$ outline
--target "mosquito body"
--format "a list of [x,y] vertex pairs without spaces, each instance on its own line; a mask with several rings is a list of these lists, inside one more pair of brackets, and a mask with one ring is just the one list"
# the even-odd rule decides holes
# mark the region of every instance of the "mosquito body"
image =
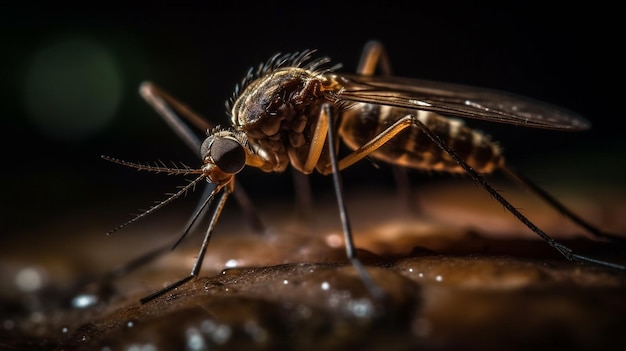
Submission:
[[[577,216],[544,191],[516,172],[506,166],[499,146],[487,136],[471,129],[454,117],[471,118],[530,127],[560,130],[584,130],[590,126],[586,120],[566,110],[526,98],[490,90],[451,84],[392,77],[384,51],[378,42],[367,44],[357,75],[335,73],[339,65],[331,66],[328,57],[313,58],[314,51],[274,56],[248,73],[226,104],[231,120],[230,126],[210,128],[203,142],[196,139],[170,106],[193,122],[199,117],[185,106],[150,83],[143,83],[141,93],[189,145],[198,151],[203,164],[199,169],[144,165],[105,157],[111,161],[143,170],[182,174],[198,174],[197,178],[174,195],[112,231],[117,230],[176,199],[205,179],[214,186],[191,218],[176,246],[201,214],[210,209],[211,219],[196,263],[189,276],[142,300],[147,301],[163,294],[197,276],[213,229],[229,194],[236,192],[235,177],[246,165],[267,172],[283,172],[290,165],[299,172],[309,174],[315,171],[333,177],[345,238],[347,256],[358,271],[372,295],[383,295],[357,257],[342,193],[339,172],[367,156],[395,165],[425,170],[467,173],[518,219],[570,260],[587,262],[625,271],[625,266],[576,254],[540,230],[488,184],[481,175],[498,169],[528,187],[561,212],[599,237],[615,239],[612,235],[603,233]],[[340,141],[354,151],[339,158]],[[376,67],[381,67],[383,75],[373,76]]]

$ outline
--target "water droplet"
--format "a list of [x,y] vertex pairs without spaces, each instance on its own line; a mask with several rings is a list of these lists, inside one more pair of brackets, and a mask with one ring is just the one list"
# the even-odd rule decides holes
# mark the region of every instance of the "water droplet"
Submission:
[[225,263],[225,267],[228,268],[233,268],[238,266],[239,262],[235,259],[230,259]]
[[221,275],[228,275],[232,276],[235,275],[241,275],[241,274],[243,271],[243,269],[239,268],[228,268],[223,270],[222,269]]
[[374,313],[374,308],[370,300],[364,299],[358,299],[356,300],[351,300],[347,306],[350,312],[355,316],[361,318],[367,318],[371,317]]
[[91,294],[82,294],[73,298],[71,302],[71,306],[74,308],[87,308],[91,307],[97,303],[99,298],[95,295]]
[[186,330],[187,338],[187,350],[195,351],[198,350],[206,350],[207,348],[204,338],[200,332],[195,328],[190,328]]

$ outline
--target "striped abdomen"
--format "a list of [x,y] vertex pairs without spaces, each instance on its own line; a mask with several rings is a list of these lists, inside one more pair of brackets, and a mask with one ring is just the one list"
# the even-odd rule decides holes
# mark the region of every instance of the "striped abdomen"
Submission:
[[[418,120],[439,136],[446,143],[470,166],[480,173],[488,173],[502,165],[504,161],[500,148],[485,135],[466,127],[460,120],[447,118],[431,112],[398,108],[394,107],[360,103],[347,110],[343,111],[339,133],[344,141],[350,148],[355,149],[366,143],[399,119],[410,114],[416,116]],[[431,170],[451,172],[465,172],[447,153],[443,151],[425,134],[416,126],[411,126],[401,132],[372,154],[370,156],[388,163],[425,170]]]

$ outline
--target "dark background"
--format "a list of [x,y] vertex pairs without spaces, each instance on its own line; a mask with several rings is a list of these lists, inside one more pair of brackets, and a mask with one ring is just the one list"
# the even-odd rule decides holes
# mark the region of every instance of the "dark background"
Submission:
[[[479,5],[468,2],[437,5],[415,2],[409,6],[387,2],[346,5],[296,1],[250,5],[242,3],[221,4],[222,9],[191,5],[170,6],[155,2],[141,9],[119,7],[84,11],[72,7],[0,8],[2,126],[0,228],[1,237],[13,236],[61,216],[71,217],[74,209],[94,208],[94,215],[114,224],[127,219],[128,214],[184,184],[183,179],[137,172],[100,160],[101,153],[133,161],[173,160],[196,166],[196,158],[136,93],[140,82],[151,79],[216,123],[227,123],[223,104],[249,67],[264,61],[277,51],[286,52],[314,48],[343,64],[346,71],[354,70],[365,41],[378,38],[386,45],[397,75],[462,83],[506,90],[564,106],[593,121],[593,129],[579,133],[561,133],[490,124],[477,124],[502,142],[512,163],[546,182],[572,179],[592,182],[621,183],[626,175],[623,129],[623,26],[619,8],[601,7],[591,3],[569,4],[563,7],[516,4]],[[29,113],[28,89],[37,55],[76,41],[105,52],[118,73],[119,103],[107,123],[86,133],[57,136],[38,126]],[[291,193],[290,175],[267,175],[248,169],[240,178],[248,191],[262,203],[273,193]],[[47,82],[56,92],[72,94],[67,85],[81,85],[64,74],[51,75]],[[366,178],[372,175],[346,171],[348,179]],[[80,76],[87,86],[102,77]],[[57,64],[71,71],[72,63],[61,58]],[[62,102],[71,110],[75,101],[71,99]],[[70,51],[77,65],[82,62]],[[84,119],[93,117],[86,111]]]

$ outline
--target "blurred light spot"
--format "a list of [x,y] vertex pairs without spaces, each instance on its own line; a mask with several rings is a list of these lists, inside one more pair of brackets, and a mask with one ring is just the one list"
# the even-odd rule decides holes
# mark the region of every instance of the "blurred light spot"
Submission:
[[431,324],[427,319],[423,318],[419,318],[415,320],[413,327],[415,334],[421,337],[425,337],[429,335],[431,332]]
[[231,336],[232,332],[231,328],[227,325],[218,324],[210,320],[206,320],[201,323],[201,328],[202,332],[206,334],[217,344],[223,344],[229,340]]
[[251,335],[253,340],[258,343],[262,343],[266,341],[268,337],[267,332],[254,321],[250,320],[251,321],[246,321],[244,325],[244,330],[250,335]]
[[23,93],[23,99],[28,116],[41,131],[53,138],[70,141],[81,140],[99,131],[112,119],[120,103],[122,94],[122,78],[113,56],[102,46],[87,39],[69,39],[59,41],[35,54],[27,70]]
[[157,349],[157,347],[155,345],[151,344],[132,344],[127,347],[127,350],[130,351],[156,351]]
[[324,290],[329,290],[330,286],[328,282],[323,282],[321,285],[321,289]]
[[71,306],[75,308],[86,308],[94,306],[98,301],[98,297],[92,294],[82,294],[73,298],[71,302]]
[[325,239],[327,245],[333,248],[338,248],[342,246],[343,244],[343,238],[341,235],[334,233],[330,233],[332,234],[327,235]]
[[310,318],[312,314],[312,312],[310,308],[304,305],[300,305],[297,307],[297,311],[300,316],[306,318]]
[[350,301],[347,305],[348,310],[351,311],[354,316],[361,318],[368,318],[372,316],[374,312],[373,304],[368,300],[364,299],[359,299]]
[[18,272],[15,278],[15,283],[18,287],[18,288],[24,292],[32,292],[38,290],[42,287],[43,283],[43,278],[41,272],[37,269],[31,267],[22,269]]
[[238,266],[239,264],[237,260],[235,259],[230,259],[226,262],[225,267],[228,268],[233,268]]
[[3,322],[3,328],[6,330],[10,330],[14,328],[15,324],[16,323],[12,320],[8,319]]
[[195,328],[190,328],[186,331],[187,337],[187,345],[186,349],[191,351],[202,350],[206,350],[208,349],[204,339],[201,333]]

